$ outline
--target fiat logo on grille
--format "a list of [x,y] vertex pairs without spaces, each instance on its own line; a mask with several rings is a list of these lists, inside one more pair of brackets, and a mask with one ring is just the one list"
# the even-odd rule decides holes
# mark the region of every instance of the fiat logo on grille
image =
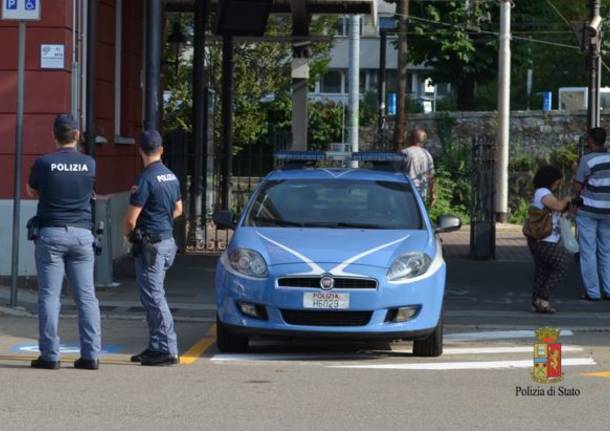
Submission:
[[335,281],[333,277],[329,275],[324,275],[320,280],[320,287],[324,290],[330,290],[334,289]]

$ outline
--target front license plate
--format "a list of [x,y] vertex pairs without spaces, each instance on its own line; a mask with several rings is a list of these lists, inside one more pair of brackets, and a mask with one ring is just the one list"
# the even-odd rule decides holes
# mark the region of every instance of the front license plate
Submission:
[[303,298],[303,307],[307,309],[329,309],[334,310],[345,309],[349,309],[349,293],[321,292],[305,292]]

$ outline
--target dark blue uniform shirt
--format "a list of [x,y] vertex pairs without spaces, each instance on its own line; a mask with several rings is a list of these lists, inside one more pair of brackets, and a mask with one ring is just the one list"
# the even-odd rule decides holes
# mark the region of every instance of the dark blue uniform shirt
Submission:
[[173,229],[173,213],[177,202],[181,200],[180,184],[176,176],[160,161],[148,165],[138,178],[135,186],[133,186],[130,201],[131,205],[142,208],[142,210],[137,222],[137,227],[147,233],[170,233]]
[[37,213],[41,226],[73,226],[87,228],[92,228],[92,221],[91,200],[94,194],[95,172],[96,167],[94,159],[79,152],[74,148],[63,148],[37,159],[31,169],[29,181],[29,186],[39,192],[39,200]]

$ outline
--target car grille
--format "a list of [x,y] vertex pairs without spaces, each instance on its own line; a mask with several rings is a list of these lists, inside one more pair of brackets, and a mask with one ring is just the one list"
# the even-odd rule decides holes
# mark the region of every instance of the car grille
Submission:
[[[377,289],[377,281],[373,279],[359,278],[352,278],[338,277],[333,279],[335,282],[334,289]],[[281,287],[310,288],[320,288],[320,283],[321,277],[285,277],[278,279],[278,286]]]
[[313,311],[291,310],[281,310],[283,320],[288,324],[308,326],[363,326],[368,324],[372,315],[372,311]]

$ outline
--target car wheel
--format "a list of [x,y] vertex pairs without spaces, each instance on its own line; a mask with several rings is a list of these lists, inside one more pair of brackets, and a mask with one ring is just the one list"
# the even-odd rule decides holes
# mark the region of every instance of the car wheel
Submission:
[[248,337],[232,334],[228,331],[225,326],[217,316],[216,322],[217,342],[218,349],[222,352],[229,353],[243,353],[248,351]]
[[439,322],[433,333],[423,339],[413,341],[413,353],[415,356],[428,357],[437,357],[443,354],[443,327],[442,316]]

